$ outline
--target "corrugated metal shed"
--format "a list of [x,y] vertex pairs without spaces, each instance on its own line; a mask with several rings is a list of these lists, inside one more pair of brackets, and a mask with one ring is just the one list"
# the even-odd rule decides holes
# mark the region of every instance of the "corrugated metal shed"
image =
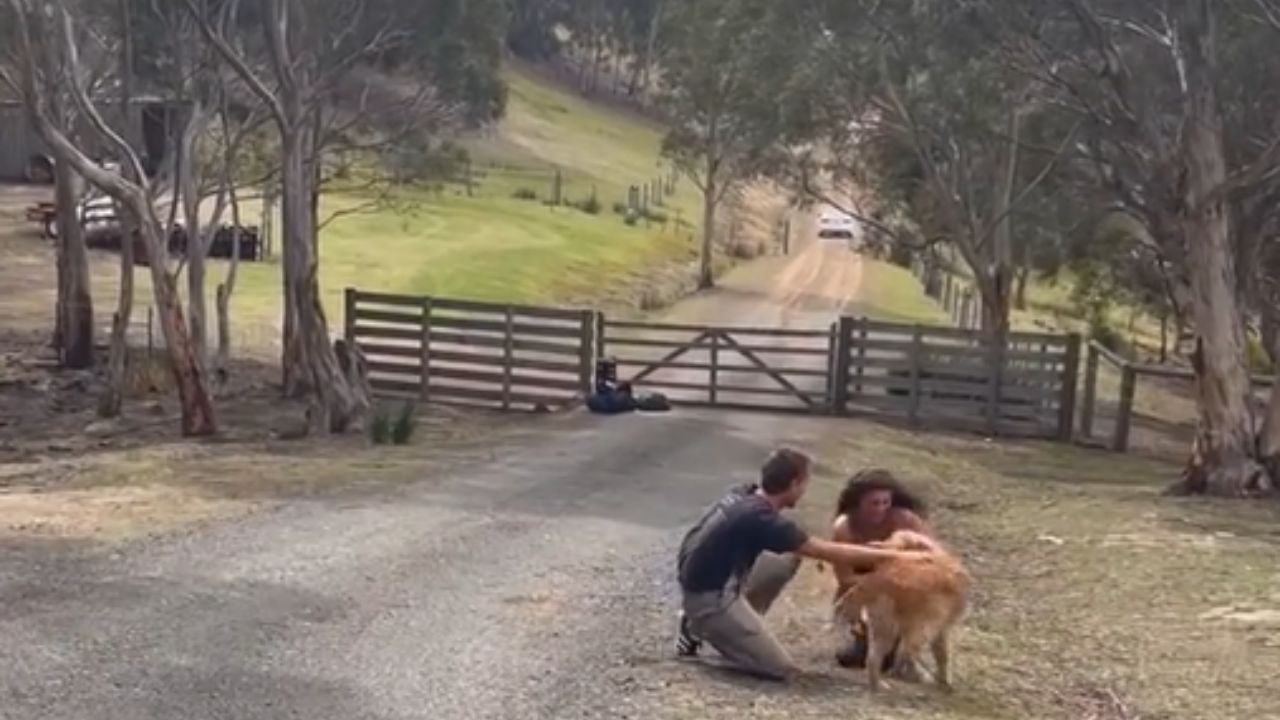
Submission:
[[[28,163],[32,157],[46,153],[45,144],[29,123],[24,105],[12,100],[0,99],[0,182],[25,181]],[[182,112],[182,105],[165,101],[157,97],[142,97],[135,101],[141,106],[141,126],[136,133],[128,133],[143,139],[143,147],[138,149],[144,157],[162,154],[168,146],[168,140],[177,131],[178,119]],[[107,121],[119,131],[123,124],[118,104],[103,103],[100,108]],[[89,152],[94,155],[105,153],[100,143],[90,143]],[[81,132],[81,137],[94,137],[85,127]],[[159,158],[152,157],[153,162]]]
[[28,161],[33,155],[44,153],[44,144],[28,123],[24,107],[13,101],[0,101],[0,181],[24,181]]

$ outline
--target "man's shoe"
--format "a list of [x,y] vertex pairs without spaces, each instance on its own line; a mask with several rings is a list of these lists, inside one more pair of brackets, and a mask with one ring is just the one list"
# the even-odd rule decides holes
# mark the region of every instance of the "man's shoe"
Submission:
[[693,657],[698,655],[702,642],[693,635],[689,627],[687,615],[686,617],[682,610],[679,614],[679,622],[676,643],[676,651],[678,656],[683,657]]

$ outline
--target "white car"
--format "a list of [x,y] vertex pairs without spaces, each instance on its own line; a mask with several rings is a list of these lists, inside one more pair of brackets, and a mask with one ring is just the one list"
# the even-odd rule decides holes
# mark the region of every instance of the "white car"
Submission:
[[857,233],[857,226],[853,218],[834,210],[826,210],[819,216],[817,237],[825,242],[844,245],[851,249],[856,249]]

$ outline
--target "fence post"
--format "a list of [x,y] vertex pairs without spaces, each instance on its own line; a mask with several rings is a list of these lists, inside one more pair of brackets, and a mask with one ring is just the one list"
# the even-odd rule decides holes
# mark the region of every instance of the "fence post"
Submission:
[[430,392],[431,330],[431,318],[433,301],[431,297],[424,297],[422,304],[422,309],[420,347],[420,397],[424,403],[430,401]]
[[1084,394],[1081,407],[1081,418],[1080,429],[1082,438],[1087,440],[1092,438],[1097,386],[1097,377],[1099,369],[1099,351],[1091,342],[1088,347],[1085,371],[1085,379]]
[[[1059,439],[1064,442],[1071,442],[1074,426],[1076,399],[1079,377],[1079,359],[1082,340],[1079,333],[1070,333],[1067,338],[1066,356],[1063,371],[1060,406],[1059,427]],[[1043,352],[1042,357],[1048,354]]]
[[830,324],[828,331],[828,353],[826,366],[825,391],[825,398],[828,414],[835,415],[836,401],[835,391],[836,385],[835,381],[839,342],[839,325],[838,321]]
[[582,312],[581,321],[580,354],[580,380],[584,399],[590,397],[593,389],[593,352],[598,344],[594,336],[594,331],[598,326],[597,313],[588,310]]
[[853,318],[846,316],[841,316],[837,324],[834,361],[832,365],[832,376],[829,381],[833,389],[832,413],[838,415],[847,414],[848,398],[849,393],[851,349]]
[[153,324],[154,306],[148,306],[147,311],[147,340],[148,358],[152,357],[154,350],[154,341]]
[[513,361],[514,325],[512,308],[508,306],[505,310],[505,324],[503,352],[502,408],[509,411],[511,403],[511,392]]
[[991,341],[988,358],[989,367],[987,409],[987,429],[989,434],[994,437],[999,434],[999,421],[1005,352],[1004,343]]
[[923,353],[923,331],[921,325],[916,325],[913,334],[911,354],[909,409],[908,413],[910,425],[916,428],[919,424],[919,411],[921,403],[921,376]]
[[708,335],[711,342],[710,349],[709,378],[709,403],[714,406],[717,402],[718,360],[719,331],[713,331]]
[[1112,449],[1117,452],[1127,452],[1134,398],[1136,389],[1137,372],[1134,366],[1127,363],[1123,366],[1118,413],[1114,433]]
[[596,325],[594,337],[595,345],[595,354],[597,359],[602,359],[606,357],[606,341],[607,319],[604,312],[595,312],[595,325]]
[[[348,287],[344,293],[344,338],[349,348],[355,349],[355,317],[358,294],[356,289]],[[149,309],[148,320],[150,326],[150,311]]]

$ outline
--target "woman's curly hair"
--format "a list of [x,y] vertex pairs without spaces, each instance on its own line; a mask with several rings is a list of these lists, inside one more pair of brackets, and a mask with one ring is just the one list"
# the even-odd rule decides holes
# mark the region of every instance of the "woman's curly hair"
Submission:
[[864,497],[869,493],[888,490],[891,494],[891,507],[908,510],[923,518],[927,517],[927,507],[923,499],[906,488],[887,470],[879,468],[870,468],[858,472],[848,480],[838,499],[836,510],[836,516],[851,514],[859,507]]

